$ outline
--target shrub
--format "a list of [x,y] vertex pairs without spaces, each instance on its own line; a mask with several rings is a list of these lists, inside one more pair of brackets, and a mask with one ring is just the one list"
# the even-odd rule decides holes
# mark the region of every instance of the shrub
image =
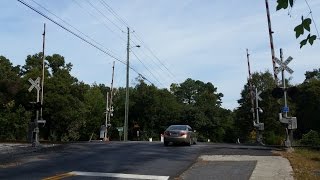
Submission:
[[284,140],[286,138],[280,135],[275,134],[272,130],[271,132],[266,132],[265,135],[265,143],[269,145],[282,145],[282,144]]
[[313,130],[310,130],[307,134],[303,134],[302,139],[301,138],[300,142],[302,145],[313,146],[320,146],[320,136],[318,132]]

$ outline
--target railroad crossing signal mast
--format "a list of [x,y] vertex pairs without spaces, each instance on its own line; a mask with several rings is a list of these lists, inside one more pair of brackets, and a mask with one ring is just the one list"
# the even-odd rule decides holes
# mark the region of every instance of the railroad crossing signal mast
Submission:
[[[258,91],[256,87],[254,92],[254,88],[252,84],[252,77],[250,67],[249,54],[247,48],[247,57],[248,69],[249,77],[248,79],[250,92],[251,104],[252,105],[251,109],[253,121],[253,125],[256,129],[257,135],[256,140],[257,142],[262,144],[262,132],[260,132],[264,130],[264,123],[260,123],[259,120],[259,113],[261,113],[263,112],[259,105],[258,101],[262,101],[262,98],[260,97],[261,91]],[[256,112],[256,117],[255,115]]]
[[282,123],[287,124],[286,131],[286,137],[285,146],[290,148],[292,147],[293,137],[293,130],[296,129],[297,129],[297,118],[295,117],[288,117],[289,108],[287,104],[287,90],[285,80],[284,72],[285,70],[289,73],[292,74],[294,71],[290,68],[287,65],[294,59],[290,56],[288,57],[285,62],[283,62],[282,49],[280,49],[280,60],[277,58],[275,58],[275,62],[277,62],[280,66],[280,67],[276,69],[275,73],[283,72],[282,73],[282,85],[283,87],[281,88],[283,92],[284,102],[284,106],[281,113],[279,113],[279,121]]

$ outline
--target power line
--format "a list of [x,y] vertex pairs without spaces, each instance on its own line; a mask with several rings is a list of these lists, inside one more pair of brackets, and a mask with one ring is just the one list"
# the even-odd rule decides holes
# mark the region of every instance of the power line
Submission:
[[100,3],[110,12],[122,23],[127,27],[130,27],[127,22],[116,13],[112,8],[112,7],[109,6],[105,1],[101,0],[100,1]]
[[[49,10],[34,0],[30,0],[46,11],[57,18],[63,22],[77,31],[89,39],[102,47],[104,46],[100,43],[96,41],[92,38],[85,34],[75,27],[66,21],[59,17],[55,14],[53,13]],[[115,53],[113,51],[109,50],[107,50],[113,53],[114,55]]]
[[126,42],[125,38],[121,36],[113,30],[103,21],[102,21],[96,16],[90,12],[85,8],[79,4],[76,0],[74,0],[72,1],[76,4],[88,14],[92,17],[96,19],[102,23],[105,28],[109,30],[109,31],[113,33],[123,41]]
[[67,28],[60,24],[43,13],[33,7],[25,2],[21,0],[16,0],[18,1],[26,6],[39,14],[49,20],[63,29],[77,37],[85,42],[99,50],[112,58],[124,64],[126,64],[125,62],[119,59],[113,55],[106,51],[84,38]]
[[315,27],[318,37],[317,39],[320,39],[319,32],[317,28],[316,22],[315,22],[311,8],[307,0],[305,0],[306,3],[310,11],[311,18]]
[[[144,46],[152,55],[160,64],[161,66],[159,66],[157,64],[153,59],[154,58],[150,58],[153,62],[154,64],[155,62],[156,66],[160,67],[160,69],[164,72],[166,71],[161,68],[162,65],[167,71],[170,77],[177,82],[175,79],[175,76],[164,64],[155,54],[146,44],[147,43],[144,43],[140,37],[138,37],[136,33],[133,33],[136,38],[143,44],[144,44]],[[119,22],[123,23],[125,26],[130,27],[127,22],[116,13],[111,6],[107,4],[104,0],[100,0],[100,3],[110,12],[119,20]],[[142,52],[147,56],[146,53],[145,54],[143,50]],[[131,40],[135,45],[137,43],[135,43]],[[149,55],[148,57],[150,57]]]
[[93,8],[98,12],[110,22],[122,32],[124,32],[120,27],[111,20],[103,13],[97,8],[88,0],[86,2]]
[[143,44],[144,44],[144,46],[153,56],[169,73],[174,80],[175,78],[174,74],[164,65],[164,64],[155,54],[147,45],[146,47],[146,43],[144,43],[140,37],[135,33],[133,33],[136,38]]
[[150,70],[141,60],[136,54],[132,51],[133,54],[141,63],[147,70],[154,78],[158,83],[165,87],[155,76]]
[[[74,32],[60,24],[46,15],[32,6],[22,0],[16,0],[26,6],[37,13],[49,20],[60,27],[78,38],[83,41],[95,48],[112,58],[120,62],[125,65],[126,65],[126,62],[123,61],[111,54],[105,50],[99,47],[88,40],[86,39]],[[133,68],[132,67],[128,67],[131,69],[135,72],[140,76],[150,83],[153,84],[150,80],[149,80],[143,75]]]
[[[141,49],[141,51],[146,58],[147,56],[147,59],[151,59],[151,60],[155,66],[161,70],[162,72],[166,72],[162,69],[162,67],[157,64],[153,59],[153,58],[146,54],[144,50],[143,52],[143,49],[139,48],[140,51]],[[129,40],[133,43],[131,44],[138,45],[136,42],[131,39]],[[163,78],[163,74],[160,74],[157,70],[156,72],[158,76],[162,76]]]

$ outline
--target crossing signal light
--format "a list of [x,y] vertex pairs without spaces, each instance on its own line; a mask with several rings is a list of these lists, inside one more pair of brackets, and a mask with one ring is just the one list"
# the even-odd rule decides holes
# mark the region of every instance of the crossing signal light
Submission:
[[288,87],[287,92],[288,96],[293,100],[296,100],[299,93],[298,88],[294,86],[289,88]]
[[36,102],[38,103],[35,103],[34,107],[36,110],[40,110],[42,107],[42,106],[41,102]]
[[[286,91],[288,96],[293,100],[295,100],[297,98],[299,91],[298,93],[298,88],[294,86],[292,87],[286,88],[285,91]],[[276,87],[278,88],[274,88],[272,91],[272,96],[275,98],[279,99],[283,97],[284,93],[284,92],[283,88]]]
[[275,98],[279,99],[283,97],[284,93],[283,89],[278,87],[276,89],[275,87],[272,91],[272,96]]
[[39,110],[44,106],[40,103],[42,102],[29,102],[29,104],[27,104],[25,108],[28,110]]

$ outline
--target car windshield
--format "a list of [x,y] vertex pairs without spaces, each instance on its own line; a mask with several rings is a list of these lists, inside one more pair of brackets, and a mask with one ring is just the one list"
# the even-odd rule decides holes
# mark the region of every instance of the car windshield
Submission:
[[174,125],[176,126],[171,126],[167,129],[170,130],[187,130],[187,127],[184,125]]

